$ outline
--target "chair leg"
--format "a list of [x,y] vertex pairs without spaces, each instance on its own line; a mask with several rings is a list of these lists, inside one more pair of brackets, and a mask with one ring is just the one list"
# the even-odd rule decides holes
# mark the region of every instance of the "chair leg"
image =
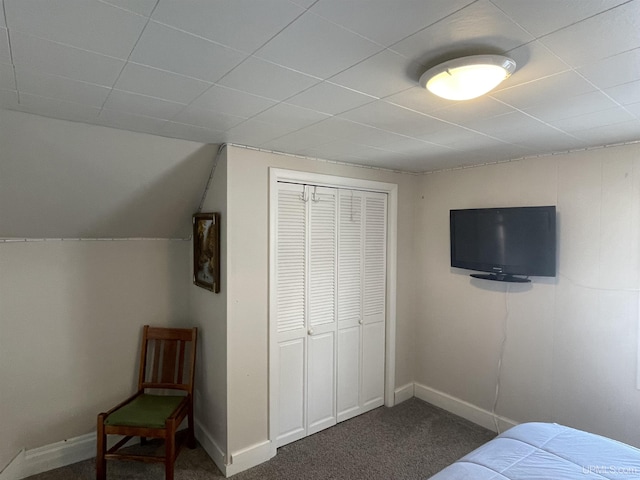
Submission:
[[174,480],[174,465],[176,454],[176,426],[175,421],[167,421],[166,426],[166,433],[167,435],[165,441],[165,480]]
[[105,457],[106,449],[106,436],[104,432],[104,414],[99,414],[97,422],[97,444],[96,467],[96,480],[106,480],[106,461]]

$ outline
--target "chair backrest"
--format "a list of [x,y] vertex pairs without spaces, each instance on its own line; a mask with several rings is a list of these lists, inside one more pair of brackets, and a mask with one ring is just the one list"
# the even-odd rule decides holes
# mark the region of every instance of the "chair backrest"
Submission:
[[176,389],[186,391],[192,395],[193,389],[195,369],[197,334],[197,328],[163,328],[146,325],[143,331],[138,388],[140,390],[148,388],[159,389]]

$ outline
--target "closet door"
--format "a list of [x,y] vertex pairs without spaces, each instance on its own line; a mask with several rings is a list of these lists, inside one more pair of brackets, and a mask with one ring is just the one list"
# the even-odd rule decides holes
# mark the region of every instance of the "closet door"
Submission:
[[362,320],[363,252],[363,192],[350,190],[339,190],[339,214],[338,297],[338,343],[337,422],[344,421],[360,413],[361,329]]
[[362,341],[362,373],[361,402],[363,413],[384,404],[384,381],[386,286],[387,194],[366,192],[364,199],[363,214],[364,219],[363,300]]
[[283,183],[278,185],[276,216],[277,243],[275,251],[276,311],[276,328],[277,344],[276,353],[278,401],[278,447],[306,436],[307,415],[306,410],[307,342],[306,312],[307,292],[307,213],[306,192],[303,186]]
[[331,188],[307,187],[309,191],[308,266],[308,371],[307,379],[308,397],[307,406],[309,435],[336,424],[336,311],[337,201],[337,190]]

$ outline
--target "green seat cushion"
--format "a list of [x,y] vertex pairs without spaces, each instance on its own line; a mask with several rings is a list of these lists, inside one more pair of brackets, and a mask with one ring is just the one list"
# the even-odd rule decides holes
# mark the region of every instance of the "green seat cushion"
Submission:
[[163,428],[167,419],[174,411],[185,397],[183,396],[166,396],[143,394],[109,415],[105,421],[105,425],[157,428]]

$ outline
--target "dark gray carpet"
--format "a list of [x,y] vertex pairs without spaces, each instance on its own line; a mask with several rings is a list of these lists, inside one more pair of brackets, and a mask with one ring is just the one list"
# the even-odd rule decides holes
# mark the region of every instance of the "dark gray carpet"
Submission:
[[[415,398],[391,408],[382,407],[301,440],[280,448],[277,455],[270,461],[234,476],[233,480],[287,480],[292,479],[318,480],[341,479],[357,480],[392,479],[426,479],[460,457],[494,437],[494,433]],[[224,478],[213,462],[201,448],[191,450],[184,448],[176,463],[176,480],[211,480]],[[164,479],[164,471],[161,465],[132,462],[108,462],[108,480]],[[33,476],[28,480],[93,480],[95,476],[94,461],[90,460]]]

